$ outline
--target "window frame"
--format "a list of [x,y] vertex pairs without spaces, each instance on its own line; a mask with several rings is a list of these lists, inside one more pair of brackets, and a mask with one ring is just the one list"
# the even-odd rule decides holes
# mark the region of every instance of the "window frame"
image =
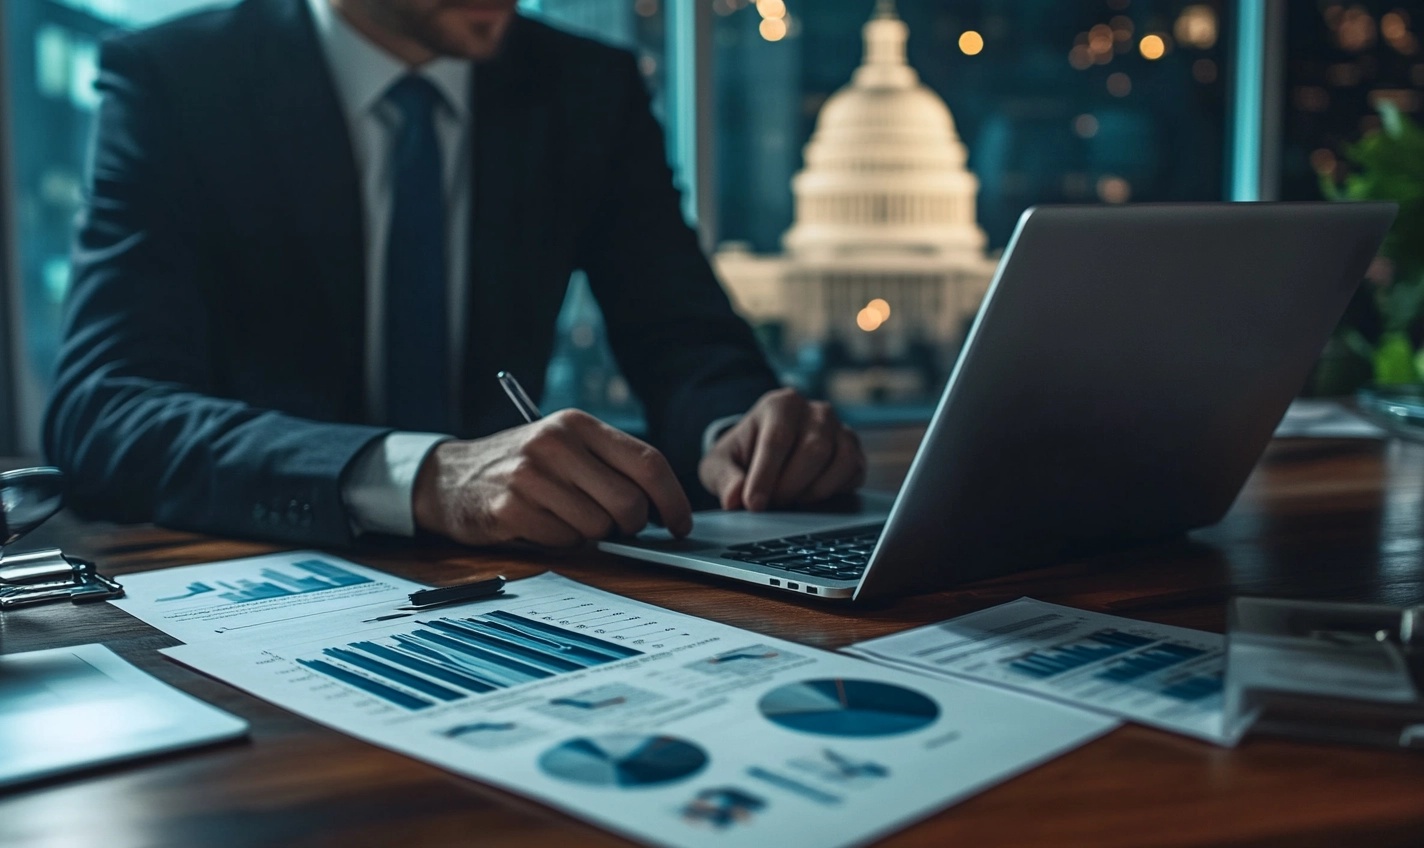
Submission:
[[[13,456],[19,452],[18,435],[21,419],[16,388],[20,362],[24,354],[26,331],[20,318],[23,312],[18,301],[22,287],[19,282],[20,269],[16,247],[18,240],[18,219],[16,213],[17,186],[14,179],[12,140],[15,124],[12,118],[12,102],[8,62],[0,55],[0,196],[0,252],[0,329],[4,330],[3,341],[0,345],[0,456]],[[0,4],[0,45],[7,44],[8,4]]]

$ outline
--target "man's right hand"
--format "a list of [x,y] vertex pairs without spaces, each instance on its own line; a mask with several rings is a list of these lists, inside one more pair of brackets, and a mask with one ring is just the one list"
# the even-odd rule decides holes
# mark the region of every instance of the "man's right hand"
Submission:
[[521,540],[552,547],[566,547],[620,533],[635,534],[647,524],[650,505],[656,508],[666,529],[681,538],[693,527],[689,502],[665,458],[655,448],[578,410],[564,410],[532,423],[475,440],[442,442],[429,452],[416,475],[412,504],[416,527],[470,545],[491,545]]

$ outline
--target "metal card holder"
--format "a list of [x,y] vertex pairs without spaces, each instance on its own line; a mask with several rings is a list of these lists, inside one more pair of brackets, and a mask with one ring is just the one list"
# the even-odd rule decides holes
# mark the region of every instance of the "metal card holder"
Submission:
[[59,549],[47,549],[21,553],[6,553],[5,549],[59,511],[62,505],[63,475],[58,469],[42,467],[0,473],[0,611],[16,607],[61,600],[83,603],[119,597],[123,594],[122,585],[100,574],[94,562],[66,555]]
[[1326,741],[1395,747],[1424,751],[1424,606],[1400,607],[1381,605],[1244,597],[1233,601],[1228,631],[1225,713],[1228,728]]

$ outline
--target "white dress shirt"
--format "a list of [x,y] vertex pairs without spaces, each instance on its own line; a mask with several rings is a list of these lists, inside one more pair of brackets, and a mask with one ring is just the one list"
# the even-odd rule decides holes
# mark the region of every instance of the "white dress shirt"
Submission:
[[[384,337],[385,259],[393,199],[391,159],[401,115],[384,97],[392,85],[408,73],[416,72],[434,84],[445,100],[436,117],[437,140],[441,148],[446,196],[448,262],[448,332],[452,396],[461,378],[466,292],[467,233],[471,192],[470,119],[471,61],[440,57],[413,70],[371,42],[331,7],[329,0],[307,0],[347,125],[361,187],[367,275],[365,372],[368,419],[380,423],[385,413],[384,361],[389,340]],[[396,432],[362,452],[348,473],[341,492],[357,532],[379,532],[410,536],[414,533],[411,499],[415,476],[424,457],[435,444],[454,437],[442,434]]]

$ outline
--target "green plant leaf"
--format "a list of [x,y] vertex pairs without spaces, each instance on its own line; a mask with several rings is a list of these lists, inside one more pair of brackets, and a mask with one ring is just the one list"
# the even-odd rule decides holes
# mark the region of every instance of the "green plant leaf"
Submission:
[[1419,383],[1419,373],[1415,365],[1415,352],[1412,344],[1404,333],[1392,332],[1381,337],[1380,343],[1375,352],[1373,361],[1375,382],[1381,385]]

